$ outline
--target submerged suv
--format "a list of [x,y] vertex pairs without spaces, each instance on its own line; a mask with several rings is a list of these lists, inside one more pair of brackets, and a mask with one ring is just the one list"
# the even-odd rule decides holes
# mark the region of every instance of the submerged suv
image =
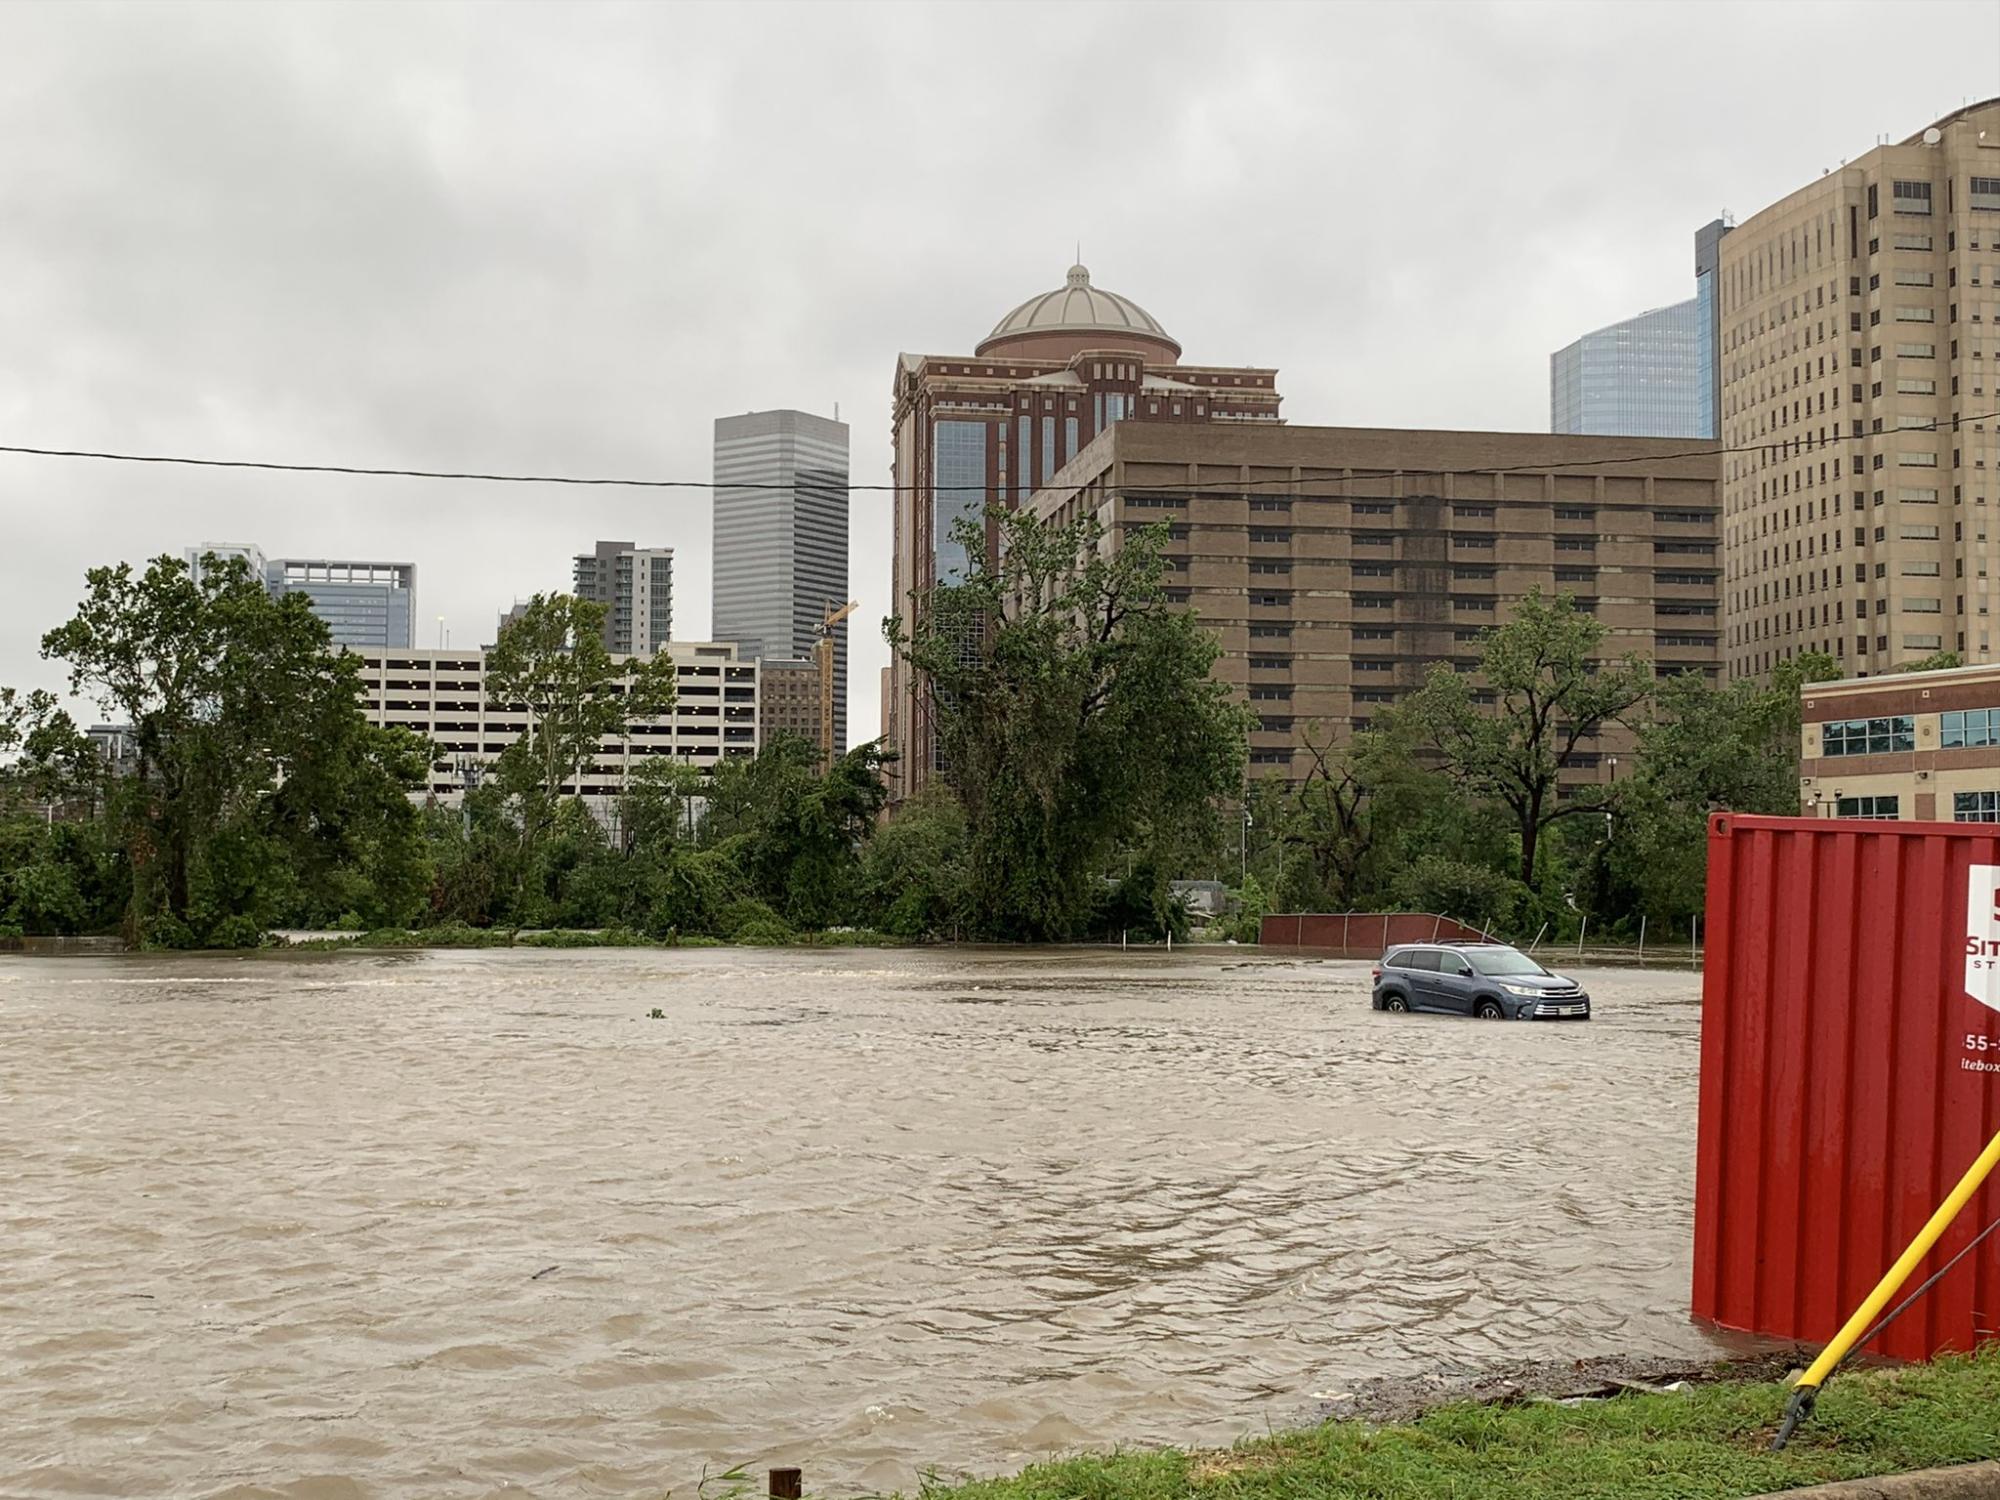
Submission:
[[1590,997],[1575,980],[1549,972],[1527,955],[1502,943],[1438,942],[1401,945],[1389,949],[1373,972],[1372,1008],[1394,1012],[1430,1011],[1495,1019],[1589,1019]]

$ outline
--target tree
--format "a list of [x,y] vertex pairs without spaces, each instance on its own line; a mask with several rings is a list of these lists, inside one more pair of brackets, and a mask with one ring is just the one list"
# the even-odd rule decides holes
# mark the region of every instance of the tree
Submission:
[[956,938],[969,924],[966,825],[962,810],[948,787],[934,781],[908,802],[870,841],[865,852],[865,874],[872,925],[887,933],[909,939]]
[[318,895],[328,867],[352,856],[357,809],[366,808],[382,827],[413,816],[403,796],[427,756],[402,736],[370,728],[360,712],[357,660],[331,649],[327,630],[301,595],[275,601],[239,560],[207,559],[198,579],[179,559],[161,556],[136,575],[128,564],[89,570],[86,596],[73,619],[43,637],[42,655],[68,664],[70,687],[130,725],[136,749],[134,772],[106,782],[107,816],[115,827],[131,882],[125,922],[132,935],[167,943],[255,941],[263,924],[291,914]]
[[1286,854],[1278,894],[1287,910],[1358,910],[1367,898],[1373,863],[1388,834],[1420,813],[1423,802],[1437,795],[1425,787],[1429,778],[1416,763],[1414,739],[1406,720],[1392,716],[1380,727],[1356,732],[1344,746],[1310,731],[1302,738],[1311,763],[1302,786],[1281,806],[1280,836]]
[[1483,634],[1478,678],[1491,703],[1483,702],[1470,677],[1441,662],[1432,667],[1424,687],[1406,703],[1407,714],[1445,774],[1470,794],[1497,799],[1512,813],[1519,841],[1519,880],[1533,888],[1537,845],[1542,832],[1558,818],[1602,808],[1594,798],[1558,799],[1560,772],[1573,763],[1580,743],[1594,738],[1607,723],[1620,722],[1650,696],[1650,667],[1632,654],[1611,665],[1597,661],[1605,628],[1564,594],[1550,602],[1536,588],[1523,600],[1507,623]]
[[94,798],[103,778],[103,765],[98,752],[51,693],[39,689],[22,696],[12,687],[0,687],[0,798],[23,798],[47,805],[79,798]]
[[781,735],[754,757],[723,761],[715,769],[703,838],[717,840],[741,872],[751,892],[796,928],[821,928],[853,921],[861,900],[859,853],[886,798],[880,745],[872,742],[849,751],[820,774],[818,746],[795,736]]
[[968,829],[968,910],[984,936],[1031,941],[1070,938],[1083,931],[1097,905],[1101,879],[1123,849],[1169,845],[1208,819],[1210,802],[1241,790],[1249,713],[1210,673],[1220,647],[1189,612],[1168,607],[1160,585],[1164,527],[1133,531],[1113,548],[1094,519],[1060,526],[1017,511],[998,515],[999,547],[989,552],[980,522],[962,523],[956,532],[970,559],[964,577],[944,581],[915,600],[910,622],[892,618],[884,627],[892,646],[918,674],[936,735],[940,774],[956,795]]
[[1638,731],[1638,768],[1619,793],[1615,839],[1608,872],[1654,920],[1684,922],[1702,910],[1705,888],[1707,819],[1715,811],[1794,815],[1799,809],[1800,689],[1805,684],[1839,677],[1838,664],[1828,655],[1809,653],[1781,662],[1768,685],[1742,678],[1719,687],[1690,672],[1661,680],[1650,711]]
[[675,668],[668,656],[614,660],[603,641],[604,606],[572,595],[536,595],[505,627],[486,661],[488,698],[528,715],[525,731],[502,752],[495,770],[496,780],[511,802],[519,824],[523,854],[529,857],[553,827],[565,784],[578,781],[605,739],[625,738],[633,721],[664,713],[675,700]]

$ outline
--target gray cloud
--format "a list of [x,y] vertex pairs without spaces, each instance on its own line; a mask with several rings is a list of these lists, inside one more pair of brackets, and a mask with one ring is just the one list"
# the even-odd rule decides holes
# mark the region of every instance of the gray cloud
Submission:
[[[1546,354],[1588,328],[1688,295],[1691,231],[1726,207],[1745,215],[1839,160],[1995,89],[2000,37],[1991,5],[1058,5],[772,5],[9,5],[0,16],[0,442],[430,467],[707,477],[712,416],[777,404],[840,412],[853,426],[856,482],[886,483],[889,380],[897,351],[966,351],[1009,306],[1058,282],[1077,238],[1098,280],[1147,305],[1201,362],[1277,363],[1292,421],[1495,428],[1546,426]],[[84,567],[214,539],[255,539],[274,552],[390,556],[418,563],[422,611],[471,641],[513,597],[567,583],[567,556],[602,535],[676,546],[679,634],[707,630],[709,513],[705,496],[160,470],[0,456],[0,683],[53,682],[34,641],[76,601]],[[1805,81],[1843,76],[1856,42],[1896,27],[1934,37],[1930,63],[1869,96]],[[856,493],[853,574],[866,619],[887,611],[888,498]],[[852,726],[873,725],[879,641],[856,631]]]

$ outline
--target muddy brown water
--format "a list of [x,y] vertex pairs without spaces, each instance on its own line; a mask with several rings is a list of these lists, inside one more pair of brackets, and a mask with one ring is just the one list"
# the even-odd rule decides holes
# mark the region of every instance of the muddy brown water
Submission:
[[1349,1381],[1535,1357],[1721,1352],[1687,1321],[1698,985],[1692,974],[1582,971],[1600,1006],[1591,1025],[1524,1025],[1376,1015],[1365,1004],[1367,965],[1156,953],[609,951],[0,960],[0,1495],[280,1497],[662,1496],[736,1464],[801,1463],[814,1493],[914,1487],[922,1469],[986,1474],[1079,1446],[1228,1439],[1305,1417]]

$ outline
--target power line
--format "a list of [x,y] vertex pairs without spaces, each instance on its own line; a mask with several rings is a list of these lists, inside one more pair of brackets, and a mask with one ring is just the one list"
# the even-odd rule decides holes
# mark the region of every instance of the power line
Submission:
[[[0,452],[29,456],[171,466],[185,466],[276,472],[521,484],[703,490],[727,489],[787,491],[798,487],[793,484],[724,482],[708,480],[459,471],[131,453],[0,444]],[[1475,467],[1344,468],[1334,483],[1395,477],[1403,475],[1464,476],[1517,473],[1544,473],[1577,468],[1600,470],[1608,467],[1767,452],[1797,442],[1797,456],[1861,438],[1837,433],[1827,438],[1809,437],[1728,447],[1711,445],[1668,452]],[[1267,479],[1167,482],[1113,487],[1118,494],[1230,494],[1272,485],[1287,486],[1293,482],[1288,476]],[[963,489],[986,493],[987,486],[848,484],[849,492],[934,493]],[[1998,411],[1950,419],[1952,427],[2000,418]],[[1893,430],[1908,433],[1945,431],[1944,418],[1918,426]],[[1297,498],[1348,498],[1299,492]]]

